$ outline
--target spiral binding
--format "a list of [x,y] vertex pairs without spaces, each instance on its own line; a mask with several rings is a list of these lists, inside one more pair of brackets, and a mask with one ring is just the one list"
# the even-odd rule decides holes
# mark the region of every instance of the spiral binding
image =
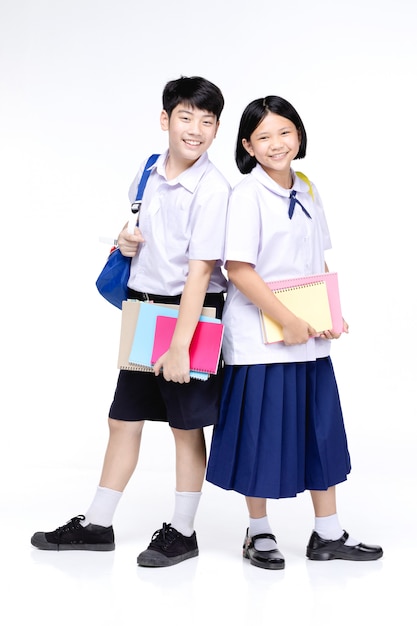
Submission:
[[274,294],[302,289],[305,289],[318,284],[325,284],[325,281],[316,281],[311,283],[286,287],[275,289],[272,290]]

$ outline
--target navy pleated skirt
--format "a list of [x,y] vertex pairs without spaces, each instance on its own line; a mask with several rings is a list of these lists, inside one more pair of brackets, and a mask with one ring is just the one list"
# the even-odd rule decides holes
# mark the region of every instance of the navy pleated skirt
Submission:
[[214,428],[207,470],[207,480],[221,488],[238,492],[246,496],[270,498],[280,498],[293,497],[305,490],[324,490],[345,480],[351,468],[346,436],[338,390],[331,359],[327,357],[310,362],[225,367],[222,400],[218,424]]

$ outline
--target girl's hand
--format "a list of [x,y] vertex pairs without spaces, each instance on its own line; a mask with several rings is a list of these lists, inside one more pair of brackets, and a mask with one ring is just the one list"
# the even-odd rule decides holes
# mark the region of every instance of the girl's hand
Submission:
[[176,382],[181,384],[190,382],[190,368],[189,353],[188,349],[181,349],[171,348],[161,356],[154,365],[154,372],[157,377],[161,373],[166,381]]
[[134,234],[130,234],[126,226],[119,235],[117,242],[119,248],[122,254],[127,257],[134,257],[136,254],[140,243],[145,242],[141,232],[139,228],[135,227]]
[[283,331],[284,343],[287,345],[292,345],[303,344],[307,342],[311,337],[317,337],[318,335],[314,328],[309,325],[305,320],[298,318],[294,316],[293,320],[290,323],[283,327]]
[[[325,331],[319,335],[320,338],[329,339],[338,339],[341,335],[343,333],[335,333],[332,331],[326,330],[328,331]],[[348,333],[349,331],[349,326],[345,320],[343,318],[343,331],[341,332]]]

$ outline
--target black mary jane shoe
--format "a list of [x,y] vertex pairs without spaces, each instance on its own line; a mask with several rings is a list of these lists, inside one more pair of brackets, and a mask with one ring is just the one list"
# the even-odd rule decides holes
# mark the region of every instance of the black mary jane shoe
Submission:
[[306,555],[310,560],[325,561],[336,559],[340,559],[354,561],[371,561],[379,559],[383,556],[383,551],[381,547],[376,545],[367,545],[362,543],[352,546],[346,545],[346,541],[350,535],[345,531],[340,539],[336,540],[324,540],[314,531],[311,536],[307,546]]
[[264,569],[281,570],[285,568],[285,560],[283,556],[277,548],[272,550],[263,551],[255,549],[255,542],[257,539],[268,538],[276,542],[276,538],[273,534],[267,533],[258,534],[252,537],[249,536],[249,528],[247,531],[243,546],[243,557],[249,559],[251,564]]

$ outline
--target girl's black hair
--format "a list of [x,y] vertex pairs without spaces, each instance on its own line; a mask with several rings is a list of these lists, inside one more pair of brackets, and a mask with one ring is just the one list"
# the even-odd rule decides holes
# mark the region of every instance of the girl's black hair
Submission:
[[256,158],[251,156],[244,147],[242,142],[243,138],[249,141],[252,134],[268,113],[274,113],[285,118],[290,120],[296,127],[300,134],[300,147],[295,159],[300,159],[306,157],[307,137],[304,125],[299,115],[293,106],[286,100],[278,96],[268,96],[254,100],[245,109],[241,118],[236,145],[235,158],[237,166],[241,173],[246,174],[250,173],[257,163]]
[[218,121],[224,106],[224,99],[222,93],[218,87],[206,79],[197,76],[189,77],[182,76],[178,79],[170,81],[165,85],[162,97],[163,108],[170,117],[173,110],[176,106],[182,103],[186,103],[193,107],[214,114]]

